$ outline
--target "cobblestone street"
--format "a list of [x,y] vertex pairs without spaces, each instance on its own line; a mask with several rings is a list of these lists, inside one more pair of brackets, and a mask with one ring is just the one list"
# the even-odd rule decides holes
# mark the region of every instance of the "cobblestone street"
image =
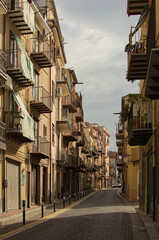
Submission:
[[84,240],[95,240],[99,239],[100,240],[104,239],[111,240],[132,240],[134,235],[134,240],[141,239],[147,240],[149,239],[145,229],[136,213],[135,209],[126,202],[121,199],[117,194],[117,190],[110,189],[112,190],[105,190],[96,192],[89,197],[72,208],[61,214],[55,217],[21,232],[13,236],[6,238],[12,240],[16,239],[20,240],[37,239],[39,240],[44,239],[48,240],[52,239],[59,240],[63,239],[66,240],[73,240],[77,239]]

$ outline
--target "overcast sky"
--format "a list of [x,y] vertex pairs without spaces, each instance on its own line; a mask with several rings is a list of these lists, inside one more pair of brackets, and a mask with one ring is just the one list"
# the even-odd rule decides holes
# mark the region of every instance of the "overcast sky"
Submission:
[[110,145],[110,150],[117,150],[115,137],[116,129],[115,123],[118,123],[118,115],[112,114],[121,110],[121,97],[130,93],[134,93],[139,91],[138,81],[131,83],[126,81],[127,61],[127,55],[124,51],[125,46],[128,42],[128,37],[131,25],[135,26],[138,20],[139,16],[132,16],[128,17],[126,13],[127,4],[127,0],[55,0],[58,15],[62,33],[66,44],[64,45],[66,54],[67,62],[66,68],[72,67],[76,73],[79,82],[83,82],[83,85],[78,85],[77,90],[82,92],[83,98],[84,120],[85,121],[105,126],[111,134]]

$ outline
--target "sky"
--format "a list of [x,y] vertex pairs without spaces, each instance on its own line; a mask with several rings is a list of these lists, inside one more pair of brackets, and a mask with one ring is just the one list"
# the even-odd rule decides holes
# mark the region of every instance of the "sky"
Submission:
[[78,81],[84,83],[77,86],[77,91],[81,92],[83,99],[84,121],[92,123],[96,123],[107,128],[110,134],[110,151],[117,151],[115,135],[116,133],[116,124],[118,123],[119,115],[115,115],[112,113],[119,113],[121,108],[121,97],[131,93],[139,92],[139,84],[138,80],[133,83],[126,81],[127,61],[127,54],[123,51],[127,43],[131,26],[136,26],[139,16],[128,16],[126,12],[127,6],[127,0],[55,0],[58,15],[62,33],[64,40],[64,46],[67,62],[66,67],[71,68],[75,71]]

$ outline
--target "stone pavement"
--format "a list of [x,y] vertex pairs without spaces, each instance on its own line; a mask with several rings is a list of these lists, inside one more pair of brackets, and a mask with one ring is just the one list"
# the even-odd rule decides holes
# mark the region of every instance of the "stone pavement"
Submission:
[[[61,212],[56,216],[52,215],[47,218],[44,222],[37,221],[37,225],[33,226],[32,225],[27,229],[23,229],[18,233],[14,233],[14,235],[6,238],[8,239],[13,240],[19,239],[18,240],[36,239],[41,240],[41,239],[70,240],[79,239],[86,240],[100,240],[104,239],[111,240],[146,240],[151,239],[148,235],[145,227],[134,207],[128,202],[122,199],[117,193],[117,189],[111,189],[109,190],[97,191],[86,198],[71,208]],[[4,228],[0,229],[1,235]]]
[[[159,240],[159,223],[153,221],[151,216],[148,215],[139,209],[139,205],[138,201],[130,201],[126,200],[119,190],[117,193],[120,198],[134,208],[140,219],[148,235],[150,240]],[[134,227],[133,231],[134,235],[134,239],[136,239],[135,235],[136,233],[136,229],[140,227],[138,224],[138,226],[136,225],[137,221],[137,220],[133,218],[135,217],[130,214],[131,215],[131,219],[133,227]]]

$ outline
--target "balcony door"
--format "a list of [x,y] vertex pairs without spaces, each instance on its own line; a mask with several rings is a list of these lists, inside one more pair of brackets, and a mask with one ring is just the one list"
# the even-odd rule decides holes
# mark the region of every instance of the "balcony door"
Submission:
[[37,52],[39,52],[40,42],[40,33],[38,30],[36,33],[36,36],[33,40],[33,52],[39,53]]
[[9,49],[10,53],[10,65],[12,68],[17,67],[18,67],[18,45],[14,35],[11,31],[10,34],[10,51]]
[[38,151],[39,143],[39,121],[36,119],[34,119],[34,145],[36,149],[36,151]]
[[19,2],[21,1],[17,0],[11,0],[11,10],[17,10],[19,7]]
[[35,80],[35,84],[33,88],[33,92],[32,93],[34,98],[38,101],[39,99],[39,76],[37,72],[35,71],[34,70]]

